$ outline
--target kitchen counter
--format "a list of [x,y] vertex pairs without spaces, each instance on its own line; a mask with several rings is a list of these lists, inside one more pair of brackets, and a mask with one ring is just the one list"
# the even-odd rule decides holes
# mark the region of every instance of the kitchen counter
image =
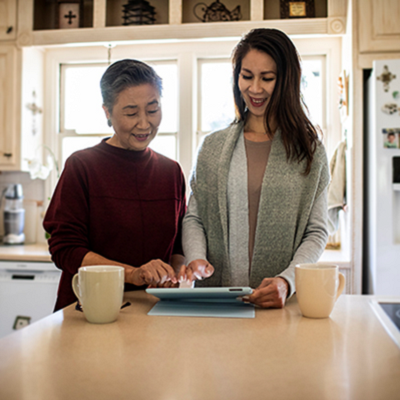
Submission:
[[49,252],[47,243],[45,244],[38,244],[16,245],[0,245],[0,261],[22,261],[45,262],[51,262],[51,256]]
[[320,399],[382,400],[399,399],[400,387],[400,350],[388,335],[374,313],[367,296],[355,295],[341,295],[329,319],[310,319],[302,317],[295,297],[291,298],[284,309],[274,310],[256,309],[256,319],[169,317],[146,316],[157,299],[142,291],[126,293],[125,299],[133,304],[123,309],[115,324],[97,325],[86,322],[83,314],[70,306],[0,340],[0,398],[9,400],[40,399],[147,399],[151,400],[164,399],[184,400],[243,399]]

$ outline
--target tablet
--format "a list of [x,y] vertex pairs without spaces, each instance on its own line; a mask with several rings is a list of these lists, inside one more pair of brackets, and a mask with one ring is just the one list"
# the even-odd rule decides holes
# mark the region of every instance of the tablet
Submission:
[[211,287],[207,288],[150,288],[146,289],[146,292],[153,295],[161,300],[180,301],[194,301],[217,302],[230,302],[239,301],[235,299],[240,296],[250,295],[254,291],[249,287]]

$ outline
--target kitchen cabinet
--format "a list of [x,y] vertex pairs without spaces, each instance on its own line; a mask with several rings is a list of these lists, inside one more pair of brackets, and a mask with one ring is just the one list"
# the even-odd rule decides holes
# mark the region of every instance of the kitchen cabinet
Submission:
[[13,261],[0,261],[0,338],[1,338],[14,332],[20,328],[35,322],[51,314],[54,309],[61,272],[53,263],[49,262]]
[[14,40],[16,36],[17,7],[17,0],[0,0],[0,40]]
[[28,171],[28,161],[39,156],[38,151],[42,142],[42,110],[40,106],[43,94],[43,55],[40,50],[33,48],[20,48],[11,44],[0,44],[0,165],[0,170],[7,171]]
[[20,52],[14,45],[0,45],[0,136],[0,170],[14,169],[17,165],[19,160],[18,143],[18,131],[19,127],[18,118],[19,111],[18,103],[20,99],[19,92],[20,85],[19,82],[18,69],[20,56]]
[[400,0],[381,0],[379,1],[369,0],[358,1],[359,49],[360,53],[383,52],[399,52],[400,48],[400,26],[398,18],[400,11]]
[[30,245],[22,245],[10,246],[0,245],[0,338],[13,332],[17,329],[21,327],[34,322],[52,313],[56,298],[57,289],[61,273],[52,263],[47,244],[32,244]]

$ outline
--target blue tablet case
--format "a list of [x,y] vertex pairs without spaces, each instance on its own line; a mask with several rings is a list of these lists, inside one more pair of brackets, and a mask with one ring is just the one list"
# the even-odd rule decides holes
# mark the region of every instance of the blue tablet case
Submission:
[[255,310],[253,304],[245,304],[236,297],[252,294],[252,289],[248,287],[236,287],[228,288],[198,288],[190,289],[164,288],[166,289],[156,288],[146,289],[146,292],[161,299],[148,313],[148,315],[155,316],[179,316],[202,317],[239,318],[255,318]]

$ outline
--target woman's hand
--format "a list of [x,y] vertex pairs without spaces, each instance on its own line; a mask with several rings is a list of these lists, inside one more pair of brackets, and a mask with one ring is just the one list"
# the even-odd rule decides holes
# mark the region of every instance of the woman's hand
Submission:
[[152,260],[138,268],[133,268],[128,271],[126,269],[125,280],[127,283],[131,283],[137,286],[141,286],[146,284],[154,286],[161,285],[165,284],[167,282],[171,282],[171,284],[175,284],[178,282],[173,269],[170,265],[158,259],[156,260]]
[[284,307],[289,290],[289,284],[285,279],[278,277],[274,278],[264,278],[259,287],[254,290],[252,295],[247,296],[243,296],[243,301],[252,303],[260,307],[265,308],[282,308]]
[[151,284],[147,287],[150,288],[179,288],[179,283],[172,283],[172,281],[165,281],[167,282],[156,284]]
[[193,261],[187,266],[182,265],[179,272],[177,276],[179,282],[186,281],[190,283],[196,280],[201,280],[210,277],[214,272],[214,268],[207,260],[198,259]]

